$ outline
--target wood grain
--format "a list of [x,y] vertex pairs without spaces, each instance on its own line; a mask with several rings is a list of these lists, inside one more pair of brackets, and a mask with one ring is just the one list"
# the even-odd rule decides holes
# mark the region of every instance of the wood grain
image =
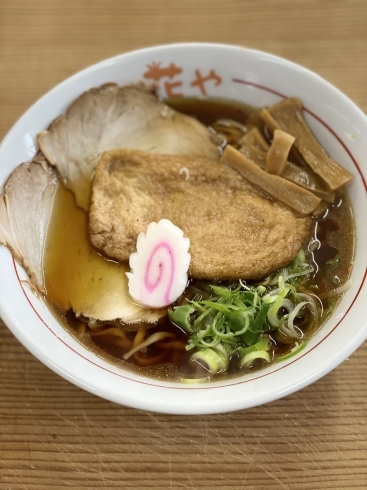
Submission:
[[[228,414],[194,417],[165,415],[139,411],[114,404],[82,391],[56,375],[28,353],[1,322],[0,327],[0,490],[64,489],[68,488],[207,489],[305,490],[367,488],[367,344],[362,345],[349,359],[328,375],[302,391],[264,406]],[[258,0],[196,1],[104,0],[0,0],[0,139],[34,101],[53,86],[77,71],[100,60],[134,48],[170,42],[203,41],[232,43],[272,52],[301,64],[317,72],[340,88],[367,112],[367,5],[365,0]]]

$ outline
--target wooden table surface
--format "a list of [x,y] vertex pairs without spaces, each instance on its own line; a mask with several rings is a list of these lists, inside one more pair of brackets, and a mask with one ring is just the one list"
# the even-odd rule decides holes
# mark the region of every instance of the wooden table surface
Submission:
[[[321,380],[293,395],[257,408],[227,414],[204,416],[171,416],[134,410],[100,399],[72,385],[37,361],[0,322],[0,489],[9,489],[121,488],[198,489],[367,489],[367,344],[362,345],[347,361]],[[187,0],[183,1],[141,0],[0,0],[0,139],[23,112],[46,91],[70,75],[91,64],[125,51],[149,45],[185,41],[206,41],[231,43],[272,52],[310,68],[340,88],[366,112],[367,106],[367,0]]]

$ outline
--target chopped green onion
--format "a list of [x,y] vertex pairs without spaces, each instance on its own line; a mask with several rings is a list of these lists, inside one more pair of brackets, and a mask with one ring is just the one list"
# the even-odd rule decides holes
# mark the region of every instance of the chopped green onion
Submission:
[[283,324],[281,327],[282,332],[287,335],[291,337],[297,338],[301,338],[302,337],[302,333],[300,330],[296,329],[294,325],[294,321],[300,311],[304,306],[308,304],[307,302],[302,302],[297,305],[289,315],[287,320],[287,324]]
[[180,378],[180,380],[179,381],[184,384],[195,384],[204,383],[210,380],[210,378],[208,375],[207,377],[195,378]]
[[[249,366],[256,359],[261,359],[266,362],[271,362],[273,348],[267,332],[275,329],[291,339],[300,339],[303,335],[301,328],[295,325],[296,319],[300,327],[310,314],[316,322],[322,305],[317,305],[312,295],[298,291],[312,290],[308,277],[314,268],[307,262],[305,252],[301,251],[288,267],[280,269],[270,277],[255,286],[247,284],[241,280],[227,287],[222,285],[203,286],[205,300],[199,292],[188,304],[173,307],[168,311],[171,321],[188,333],[189,338],[186,350],[195,350],[189,359],[205,365],[212,376],[227,368],[231,354],[240,354],[240,366]],[[296,347],[304,344],[297,341]]]
[[256,359],[261,359],[267,362],[270,362],[271,358],[269,353],[265,351],[261,351],[257,352],[253,352],[246,355],[241,361],[241,368],[243,367],[247,367],[252,364],[252,362]]
[[228,319],[231,324],[233,330],[237,336],[244,334],[249,327],[252,320],[253,320],[256,310],[254,308],[246,310],[237,310],[231,313]]
[[304,340],[300,340],[302,341],[296,342],[295,346],[291,349],[291,351],[286,354],[283,355],[278,357],[276,360],[276,362],[287,360],[300,352],[304,349],[306,345],[306,341]]
[[260,340],[260,341],[253,345],[248,347],[243,348],[239,350],[239,354],[241,358],[252,352],[264,351],[268,351],[270,347],[271,342],[269,338],[270,337],[265,337]]
[[240,367],[247,367],[256,359],[261,359],[267,362],[271,362],[271,357],[269,353],[270,343],[270,339],[264,336],[260,341],[253,345],[249,347],[241,349],[239,353],[241,358]]
[[195,311],[195,307],[191,305],[183,305],[173,310],[169,310],[168,313],[170,320],[175,324],[183,329],[188,332],[192,332],[190,321],[190,317]]
[[270,306],[269,304],[262,304],[261,308],[253,322],[249,328],[245,333],[241,335],[241,339],[245,342],[245,344],[249,346],[254,344],[259,341],[262,336],[263,328]]
[[[281,321],[278,316],[278,313],[282,305],[283,300],[289,292],[290,291],[289,287],[283,287],[281,292],[277,295],[275,302],[273,303],[269,309],[267,317],[270,324],[274,327],[278,327],[281,325]],[[279,279],[279,284],[281,284],[281,279],[283,279],[281,275]],[[284,285],[284,280],[283,283]]]
[[203,367],[207,368],[209,372],[213,375],[221,371],[226,370],[228,363],[228,357],[227,353],[224,353],[222,349],[214,350],[216,349],[207,348],[206,349],[198,351],[193,354],[190,359],[193,361],[199,362]]

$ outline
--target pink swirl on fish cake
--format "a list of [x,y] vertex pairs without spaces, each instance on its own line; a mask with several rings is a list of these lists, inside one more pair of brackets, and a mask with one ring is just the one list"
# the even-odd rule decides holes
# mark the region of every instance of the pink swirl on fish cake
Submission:
[[[164,294],[164,299],[167,304],[171,304],[170,295],[171,291],[175,272],[175,256],[173,248],[166,242],[158,243],[151,253],[146,266],[146,270],[144,280],[144,286],[149,293],[155,292],[156,288],[160,286],[162,278],[164,279],[165,270],[165,266],[168,262],[161,259],[160,251],[163,249],[167,252],[169,256],[169,278],[167,287]],[[156,272],[151,270],[155,267],[152,263],[157,253],[159,257],[158,270],[159,268],[157,277],[154,282],[150,282],[150,277]]]

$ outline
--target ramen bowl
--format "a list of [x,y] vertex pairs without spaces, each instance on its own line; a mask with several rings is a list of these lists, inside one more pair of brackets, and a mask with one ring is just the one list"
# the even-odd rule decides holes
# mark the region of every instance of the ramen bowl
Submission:
[[230,379],[200,384],[186,384],[145,377],[125,370],[106,361],[79,343],[58,321],[45,302],[27,286],[27,275],[5,246],[0,246],[0,313],[5,323],[22,344],[45,365],[72,383],[94,394],[117,403],[141,409],[166,413],[185,414],[217,413],[243,409],[266,403],[292,393],[308,385],[328,373],[354,352],[367,337],[367,316],[364,309],[367,299],[366,270],[367,217],[366,197],[367,161],[367,118],[358,107],[335,87],[317,75],[293,63],[267,53],[226,45],[190,43],[152,47],[124,54],[104,61],[84,70],[61,83],[33,105],[13,127],[0,146],[0,183],[2,187],[10,173],[22,162],[31,160],[37,152],[37,134],[48,127],[51,121],[65,112],[70,103],[86,90],[110,82],[124,85],[141,81],[154,86],[161,97],[211,97],[230,100],[258,107],[271,105],[289,96],[301,99],[305,112],[305,119],[328,154],[352,173],[355,179],[348,185],[355,220],[356,236],[355,254],[350,279],[350,286],[330,317],[307,343],[303,350],[289,359],[268,366],[259,371]]

